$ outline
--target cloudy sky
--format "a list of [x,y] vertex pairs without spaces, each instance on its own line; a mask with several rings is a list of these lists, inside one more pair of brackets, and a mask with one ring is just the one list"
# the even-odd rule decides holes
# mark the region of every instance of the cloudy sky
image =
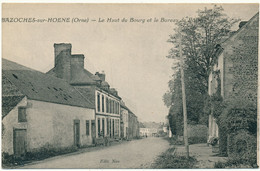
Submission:
[[[153,18],[180,19],[186,16],[194,16],[198,9],[208,8],[212,7],[212,4],[155,4],[151,5],[143,4],[113,4],[108,5],[102,4],[3,4],[2,13],[3,18],[11,17],[48,19],[49,18],[74,18],[96,20],[96,21],[70,23],[27,23],[23,22],[12,23],[4,22],[2,26],[2,57],[23,65],[44,72],[46,72],[54,66],[54,43],[72,43],[72,53],[85,55],[85,68],[94,73],[97,71],[105,71],[107,81],[110,83],[111,87],[115,87],[128,106],[134,111],[141,121],[164,121],[169,110],[164,106],[162,99],[163,94],[168,90],[167,84],[173,73],[171,70],[172,61],[166,57],[171,46],[167,41],[169,34],[173,33],[174,22],[147,22],[147,19]],[[258,12],[258,5],[254,4],[222,4],[227,16],[248,20]],[[98,22],[99,18],[107,21],[108,18],[112,18],[116,21],[124,18],[128,19],[128,22]],[[138,19],[145,19],[145,23],[139,22],[129,22],[129,18]]]

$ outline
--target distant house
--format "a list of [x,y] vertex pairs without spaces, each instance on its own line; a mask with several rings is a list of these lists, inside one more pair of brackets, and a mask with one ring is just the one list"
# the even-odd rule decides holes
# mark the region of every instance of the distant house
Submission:
[[140,128],[140,136],[156,136],[154,135],[158,134],[158,129],[154,128]]
[[4,59],[2,59],[2,152],[17,156],[23,156],[27,152],[36,152],[42,148],[60,149],[75,146],[83,146],[92,144],[92,131],[91,124],[95,119],[95,109],[92,103],[88,98],[83,96],[78,90],[71,86],[65,81],[56,77],[51,76]]
[[[236,102],[237,105],[241,104],[242,105],[247,104],[255,106],[256,110],[257,102],[257,92],[258,58],[258,33],[259,13],[258,13],[247,22],[240,22],[240,28],[225,41],[216,48],[216,57],[214,65],[211,72],[209,76],[209,91],[208,89],[209,95],[219,93],[224,100],[228,100],[230,102]],[[209,137],[220,137],[219,125],[217,124],[216,119],[213,115],[209,115]]]
[[47,74],[63,79],[79,91],[81,95],[90,100],[92,105],[91,107],[95,109],[95,122],[90,123],[93,128],[93,134],[96,138],[101,137],[120,138],[120,102],[121,98],[119,97],[117,92],[114,88],[110,88],[110,85],[105,80],[105,74],[97,72],[95,75],[90,72],[84,68],[84,55],[80,54],[71,54],[71,44],[60,43],[62,44],[54,44],[55,57],[55,61],[54,68],[47,72]]

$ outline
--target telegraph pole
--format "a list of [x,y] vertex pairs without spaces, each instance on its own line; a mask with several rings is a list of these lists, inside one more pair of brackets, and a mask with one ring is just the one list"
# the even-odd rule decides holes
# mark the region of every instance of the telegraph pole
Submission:
[[179,33],[179,51],[181,62],[181,77],[182,91],[183,107],[184,126],[184,140],[186,152],[186,156],[188,159],[189,155],[189,146],[188,142],[187,127],[187,118],[186,101],[185,87],[184,78],[184,59],[182,53],[182,36],[180,32]]

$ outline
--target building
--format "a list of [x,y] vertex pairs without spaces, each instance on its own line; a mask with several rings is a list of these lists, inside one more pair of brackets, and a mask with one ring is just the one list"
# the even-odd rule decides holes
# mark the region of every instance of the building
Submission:
[[95,134],[96,138],[102,137],[119,138],[120,136],[120,102],[121,98],[119,97],[117,92],[114,88],[110,88],[110,85],[106,82],[105,77],[105,73],[101,73],[97,72],[93,74],[84,68],[84,58],[85,58],[83,54],[71,54],[71,44],[60,43],[62,44],[54,44],[54,51],[55,61],[54,68],[46,73],[64,80],[78,90],[82,95],[90,100],[93,105],[92,108],[95,108],[95,123],[91,123],[95,129]]
[[[247,22],[241,22],[239,26],[240,28],[226,40],[220,44],[216,48],[216,56],[212,70],[209,76],[209,89],[208,91],[211,96],[218,93],[222,98],[228,108],[233,103],[236,109],[235,113],[247,106],[253,107],[255,110],[255,115],[256,117],[257,99],[257,90],[258,68],[258,45],[259,13],[258,13]],[[223,132],[221,136],[220,126],[222,125],[217,124],[217,118],[211,114],[209,117],[209,138],[214,137],[227,136],[229,146],[235,141],[231,136],[235,136],[242,132],[238,125],[235,126],[239,131],[233,134],[225,132]],[[234,124],[239,124],[240,121],[235,120],[241,116],[237,115],[233,120],[229,127],[230,127]],[[246,117],[242,117],[243,123],[246,123]],[[252,118],[256,123],[257,117]],[[247,137],[245,136],[239,136],[242,137]],[[251,126],[254,124],[250,124]],[[221,144],[221,138],[220,141]]]
[[158,129],[154,128],[140,128],[140,136],[156,136],[158,133]]
[[140,132],[139,128],[139,124],[137,116],[129,109],[128,110],[128,127],[129,125],[128,130],[128,139],[132,139],[140,137],[139,136],[139,132]]
[[121,138],[129,139],[128,138],[129,134],[128,130],[129,126],[129,122],[128,109],[125,105],[123,101],[122,100],[120,104],[121,108],[121,123],[120,121],[121,125]]
[[24,156],[26,152],[38,152],[41,148],[54,149],[61,149],[76,146],[84,146],[92,144],[93,138],[93,129],[95,128],[92,124],[95,120],[95,109],[89,99],[85,97],[76,89],[63,80],[23,66],[5,59],[2,59],[2,152],[19,157]]

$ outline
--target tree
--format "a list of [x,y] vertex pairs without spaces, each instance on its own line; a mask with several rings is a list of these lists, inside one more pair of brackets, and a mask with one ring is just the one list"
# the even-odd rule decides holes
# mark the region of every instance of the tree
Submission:
[[[180,31],[182,38],[183,56],[186,57],[185,61],[186,67],[190,70],[194,71],[193,78],[201,83],[201,87],[207,90],[208,85],[208,77],[210,69],[213,63],[216,51],[217,45],[219,44],[228,37],[231,31],[232,26],[240,20],[227,17],[224,13],[224,9],[220,6],[214,5],[212,9],[197,10],[198,16],[194,18],[188,17],[182,19],[176,22],[177,28],[174,29],[175,33],[171,35],[168,41],[173,44],[173,48],[169,52],[168,58],[179,59],[178,41],[177,38]],[[176,64],[176,61],[173,62]]]
[[[178,34],[182,34],[182,51],[184,58],[184,66],[187,101],[187,105],[188,123],[197,123],[208,120],[202,117],[208,117],[203,114],[203,108],[208,92],[208,79],[210,71],[215,59],[216,53],[220,43],[224,41],[230,34],[232,26],[240,20],[231,18],[230,18],[224,14],[224,9],[220,6],[214,5],[212,9],[197,10],[197,17],[186,17],[176,22],[176,26],[174,34],[170,35],[168,42],[173,44],[173,47],[171,48],[167,57],[173,59],[174,64],[172,68],[174,70],[175,74],[169,82],[169,91],[164,96],[164,101],[167,106],[171,105],[169,115],[173,115],[168,118],[180,118],[182,110],[181,90],[179,85],[180,81],[179,72],[179,61],[180,59],[178,45]],[[174,121],[170,121],[170,123],[174,123]],[[173,98],[169,98],[170,95]]]

